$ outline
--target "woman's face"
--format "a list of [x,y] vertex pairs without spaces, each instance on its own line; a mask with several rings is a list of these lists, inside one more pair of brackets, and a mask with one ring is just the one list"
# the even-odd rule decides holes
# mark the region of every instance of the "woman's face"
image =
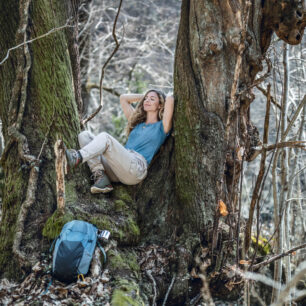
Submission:
[[156,92],[152,91],[146,94],[143,104],[144,110],[144,111],[148,112],[149,111],[154,112],[158,112],[159,108],[160,110],[159,98]]

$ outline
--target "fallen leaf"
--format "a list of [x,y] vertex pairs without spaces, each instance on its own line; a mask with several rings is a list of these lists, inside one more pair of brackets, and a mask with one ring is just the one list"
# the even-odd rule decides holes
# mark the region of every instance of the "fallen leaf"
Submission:
[[227,216],[228,214],[227,208],[225,204],[222,200],[219,200],[219,206],[220,214],[223,216]]
[[244,260],[240,260],[239,263],[243,265],[250,264],[250,261]]

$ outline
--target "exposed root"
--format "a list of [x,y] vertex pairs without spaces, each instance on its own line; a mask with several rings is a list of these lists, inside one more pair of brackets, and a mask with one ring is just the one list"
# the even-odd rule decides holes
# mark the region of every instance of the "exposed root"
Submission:
[[19,213],[16,225],[16,232],[13,244],[13,252],[17,257],[22,266],[26,266],[29,263],[33,264],[27,255],[23,253],[20,249],[21,240],[24,229],[24,225],[27,214],[29,209],[35,201],[35,193],[36,193],[39,170],[38,162],[34,163],[31,169],[30,174],[27,191],[26,199],[22,204]]

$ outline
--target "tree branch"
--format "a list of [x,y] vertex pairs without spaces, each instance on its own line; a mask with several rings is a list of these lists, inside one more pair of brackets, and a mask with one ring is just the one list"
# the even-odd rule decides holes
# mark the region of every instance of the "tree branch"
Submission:
[[289,250],[281,254],[276,255],[272,257],[267,260],[252,266],[252,270],[257,269],[261,268],[261,267],[269,264],[281,258],[289,255],[294,252],[298,250],[306,247],[306,243],[305,243],[301,245],[300,245]]
[[46,33],[39,36],[30,40],[24,41],[24,42],[17,45],[8,49],[7,53],[5,57],[0,63],[1,66],[8,58],[10,54],[10,51],[12,51],[19,48],[20,47],[26,44],[32,43],[33,42],[37,40],[45,37],[53,33],[63,29],[67,27],[71,27],[72,26],[68,25],[70,20],[67,20],[66,24],[60,27],[51,29],[51,30]]
[[94,113],[93,113],[81,122],[81,126],[85,126],[86,123],[96,116],[103,107],[103,80],[106,67],[119,48],[122,41],[119,43],[117,39],[116,32],[116,26],[123,0],[120,0],[119,6],[117,12],[114,23],[113,28],[112,34],[116,44],[116,46],[113,51],[104,64],[102,68],[100,82],[100,104],[99,106]]

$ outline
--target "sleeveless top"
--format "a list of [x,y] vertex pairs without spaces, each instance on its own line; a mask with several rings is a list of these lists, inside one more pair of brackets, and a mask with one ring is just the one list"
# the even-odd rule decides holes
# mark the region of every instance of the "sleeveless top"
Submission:
[[148,164],[150,163],[155,154],[159,149],[165,140],[169,133],[166,134],[163,127],[162,120],[155,123],[144,124],[145,122],[139,124],[132,130],[130,134],[127,142],[125,148],[136,151],[142,155],[147,160]]

